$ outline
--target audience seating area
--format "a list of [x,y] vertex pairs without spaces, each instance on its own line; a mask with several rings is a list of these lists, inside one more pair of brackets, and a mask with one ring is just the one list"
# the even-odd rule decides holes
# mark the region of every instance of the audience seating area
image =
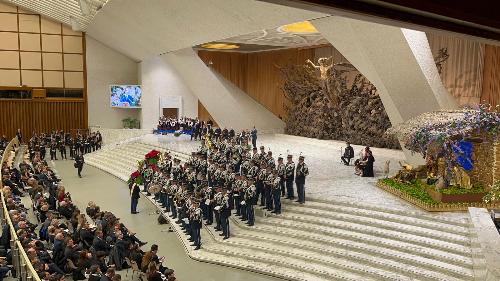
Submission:
[[5,223],[2,227],[2,235],[0,241],[6,260],[0,259],[0,281],[10,271],[21,280],[39,280],[62,281],[65,276],[70,276],[73,281],[86,279],[97,280],[120,281],[122,277],[114,272],[131,267],[132,271],[150,280],[154,275],[161,280],[171,281],[176,280],[172,270],[162,265],[163,260],[157,257],[158,245],[152,245],[146,253],[139,248],[148,243],[141,241],[121,223],[111,212],[102,210],[90,202],[85,211],[81,212],[73,202],[70,194],[66,192],[62,181],[40,156],[39,152],[29,154],[34,156],[30,159],[24,145],[14,153],[8,145],[2,158],[2,215]]
[[[171,221],[172,226],[184,244],[187,252],[193,259],[247,269],[291,280],[414,280],[474,280],[470,229],[470,222],[461,222],[404,211],[380,208],[371,205],[353,204],[340,201],[319,202],[313,200],[302,206],[285,200],[282,214],[277,216],[264,212],[257,212],[258,217],[255,226],[249,227],[231,216],[231,239],[223,240],[214,230],[212,226],[204,226],[202,233],[203,245],[201,251],[193,251],[178,225]],[[167,149],[166,145],[162,147],[137,141],[89,154],[86,158],[86,163],[110,173],[126,181],[140,159],[152,149],[163,151]],[[154,199],[143,194],[170,220],[166,212]],[[170,150],[173,155],[183,161],[187,159],[188,155]]]

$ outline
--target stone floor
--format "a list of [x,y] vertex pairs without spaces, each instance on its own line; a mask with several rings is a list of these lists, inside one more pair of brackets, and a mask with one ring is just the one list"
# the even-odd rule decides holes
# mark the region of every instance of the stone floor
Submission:
[[[383,169],[385,161],[390,160],[390,174],[394,174],[399,168],[399,161],[404,161],[403,151],[377,148],[372,148],[376,160],[374,166],[375,178],[364,178],[354,175],[354,167],[341,164],[340,155],[345,143],[337,141],[315,139],[279,134],[259,135],[257,142],[258,146],[264,145],[266,150],[271,149],[275,158],[280,154],[286,157],[288,151],[294,155],[295,163],[300,154],[305,155],[305,161],[309,167],[310,174],[306,182],[306,197],[313,199],[346,201],[416,212],[428,213],[397,197],[382,190],[375,186],[377,179],[383,177]],[[173,151],[188,153],[197,149],[201,144],[196,141],[191,141],[185,136],[174,137],[173,135],[164,136],[148,134],[142,138],[143,142],[154,144],[166,145]],[[451,213],[434,213],[430,215],[441,216],[462,220],[468,218],[468,214],[464,212],[455,212]],[[354,145],[355,155],[364,147]]]

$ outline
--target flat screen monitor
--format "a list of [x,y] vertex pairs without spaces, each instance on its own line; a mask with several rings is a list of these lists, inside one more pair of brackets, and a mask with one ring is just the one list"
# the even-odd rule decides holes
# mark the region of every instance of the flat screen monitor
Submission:
[[110,87],[111,99],[110,97],[111,103],[111,107],[128,108],[140,108],[141,106],[142,90],[140,85],[111,85]]

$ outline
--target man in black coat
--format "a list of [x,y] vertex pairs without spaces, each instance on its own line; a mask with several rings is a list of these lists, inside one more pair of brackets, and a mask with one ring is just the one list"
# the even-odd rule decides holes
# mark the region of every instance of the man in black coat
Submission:
[[134,183],[133,183],[130,189],[131,201],[131,213],[133,214],[135,214],[140,213],[137,210],[138,201],[140,197],[140,188],[138,184]]
[[78,176],[81,178],[81,172],[83,168],[84,160],[83,153],[82,153],[75,155],[75,161],[74,165],[76,169],[77,167],[78,172]]
[[341,160],[342,160],[344,164],[348,166],[350,162],[351,159],[354,158],[354,151],[352,147],[348,141],[346,144],[347,145],[345,149],[344,150],[343,156],[341,156]]

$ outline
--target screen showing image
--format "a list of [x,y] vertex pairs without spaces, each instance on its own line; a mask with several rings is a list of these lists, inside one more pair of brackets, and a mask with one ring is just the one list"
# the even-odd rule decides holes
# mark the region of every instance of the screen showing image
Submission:
[[111,85],[111,107],[137,108],[141,107],[141,103],[142,91],[140,85]]

